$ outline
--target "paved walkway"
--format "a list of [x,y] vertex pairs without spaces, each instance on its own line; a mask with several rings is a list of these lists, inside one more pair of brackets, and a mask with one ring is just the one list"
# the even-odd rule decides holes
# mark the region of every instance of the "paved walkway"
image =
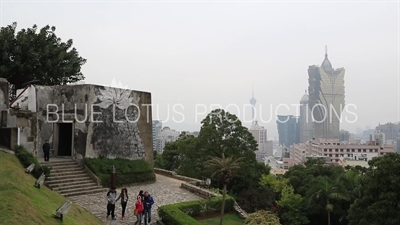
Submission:
[[[153,196],[155,203],[152,208],[152,224],[154,224],[159,217],[157,211],[158,207],[164,205],[186,201],[203,199],[202,198],[184,189],[180,188],[180,186],[183,181],[178,180],[157,174],[156,175],[157,182],[150,184],[143,184],[127,187],[129,199],[126,211],[126,219],[121,221],[121,206],[119,201],[117,202],[115,211],[117,218],[117,220],[106,219],[106,206],[107,202],[106,197],[106,193],[102,193],[90,195],[78,196],[70,197],[71,200],[84,208],[102,220],[107,224],[134,224],[136,217],[133,213],[135,198],[138,194],[140,190],[148,191]],[[118,196],[121,190],[122,189],[117,189]]]

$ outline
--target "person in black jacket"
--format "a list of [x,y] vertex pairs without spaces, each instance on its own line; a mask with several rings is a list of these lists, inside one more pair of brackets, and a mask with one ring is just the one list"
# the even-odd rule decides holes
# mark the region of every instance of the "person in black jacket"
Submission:
[[50,145],[48,140],[46,140],[42,147],[44,154],[44,159],[45,161],[49,161],[50,151]]

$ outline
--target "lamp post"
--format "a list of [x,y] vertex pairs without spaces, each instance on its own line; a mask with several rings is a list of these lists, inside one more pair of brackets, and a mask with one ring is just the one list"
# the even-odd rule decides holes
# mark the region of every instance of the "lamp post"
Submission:
[[116,178],[115,167],[116,166],[112,165],[111,176],[111,188],[116,187]]

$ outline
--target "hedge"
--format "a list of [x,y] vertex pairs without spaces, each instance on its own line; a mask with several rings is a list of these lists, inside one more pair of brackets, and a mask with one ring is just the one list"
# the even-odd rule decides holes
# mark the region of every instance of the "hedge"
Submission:
[[155,182],[156,178],[155,174],[151,165],[146,162],[142,160],[137,160],[119,159],[121,158],[114,159],[110,159],[102,157],[98,158],[86,158],[85,161],[86,166],[99,178],[102,186],[105,187],[109,187],[111,182],[111,169],[114,164],[116,171],[116,186],[120,187],[136,183],[151,182]]
[[[201,223],[192,217],[220,211],[222,203],[222,196],[220,197],[214,197],[209,199],[196,201],[183,202],[159,207],[158,213],[164,223],[168,225],[201,225]],[[234,205],[235,199],[229,196],[226,196],[225,209],[226,212],[230,212],[234,210]]]
[[35,178],[39,178],[43,172],[47,178],[48,177],[50,173],[51,168],[50,168],[46,166],[41,166],[38,161],[36,157],[35,157],[29,152],[21,145],[20,145],[16,147],[15,153],[17,157],[25,169],[33,163],[35,164],[35,166],[31,173]]

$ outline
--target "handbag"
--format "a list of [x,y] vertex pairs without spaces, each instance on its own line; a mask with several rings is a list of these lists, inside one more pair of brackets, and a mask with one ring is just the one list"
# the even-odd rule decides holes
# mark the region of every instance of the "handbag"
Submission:
[[135,216],[138,215],[138,209],[134,209],[134,214]]

